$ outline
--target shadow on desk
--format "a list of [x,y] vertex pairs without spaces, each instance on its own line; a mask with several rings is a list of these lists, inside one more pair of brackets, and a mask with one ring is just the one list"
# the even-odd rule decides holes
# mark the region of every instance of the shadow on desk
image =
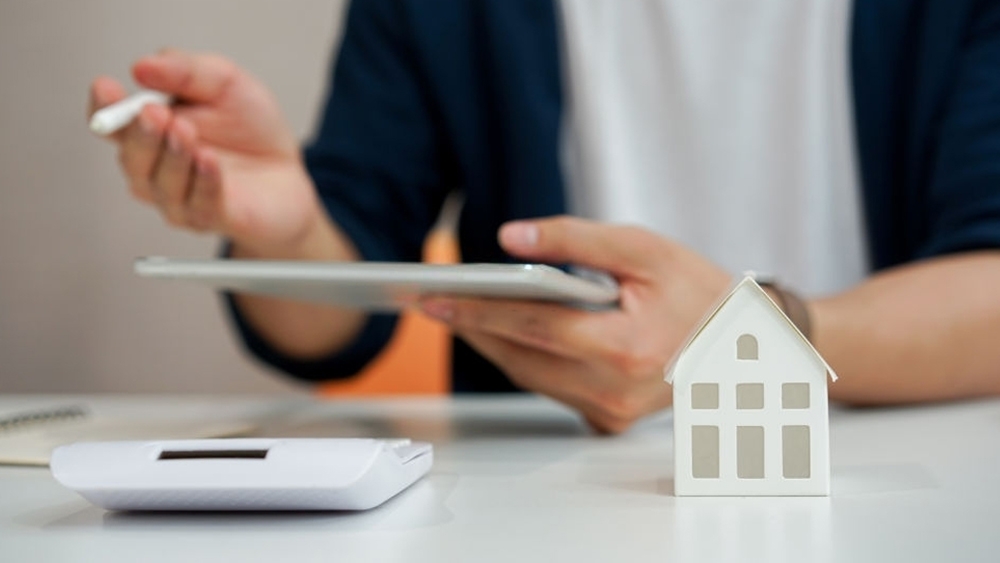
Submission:
[[485,418],[458,421],[415,417],[394,417],[390,419],[378,416],[354,417],[348,419],[326,418],[316,419],[282,429],[288,435],[299,437],[368,437],[391,438],[403,436],[416,440],[435,442],[469,440],[517,439],[521,440],[584,437],[589,435],[587,429],[580,423],[573,421],[552,421],[522,420],[510,418],[500,420]]
[[351,409],[349,404],[325,404],[322,408],[299,412],[293,411],[281,413],[275,424],[264,425],[264,434],[270,437],[360,437],[391,438],[405,437],[437,444],[459,441],[518,440],[539,440],[577,438],[592,438],[593,434],[579,417],[568,410],[531,411],[513,414],[498,407],[497,399],[476,403],[460,412],[441,413],[440,406],[426,409],[416,408],[405,403],[395,404],[391,402],[369,405],[364,409]]
[[331,531],[403,531],[442,525],[453,520],[454,516],[445,503],[458,482],[457,474],[435,473],[428,476],[380,506],[367,511],[319,512],[304,511],[296,512],[110,512],[90,505],[82,500],[24,514],[15,521],[18,525],[34,529],[67,531],[72,530],[105,529],[126,532],[205,532],[214,534],[229,532],[244,534],[254,530],[297,529],[321,529]]

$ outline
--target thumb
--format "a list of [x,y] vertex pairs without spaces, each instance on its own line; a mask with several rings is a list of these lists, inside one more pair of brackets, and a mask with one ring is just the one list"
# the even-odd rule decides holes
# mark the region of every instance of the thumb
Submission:
[[135,80],[143,87],[164,92],[192,102],[212,103],[223,97],[238,74],[236,65],[224,57],[208,54],[192,54],[177,50],[169,49],[157,54],[145,57],[136,62],[132,69]]
[[[87,114],[88,124],[95,112],[102,108],[124,99],[127,95],[125,89],[118,82],[111,78],[102,76],[97,78],[92,82],[90,90],[89,103]],[[114,141],[119,141],[124,133],[120,130],[106,137],[104,137]]]
[[553,263],[569,263],[604,270],[613,274],[634,276],[648,269],[663,240],[646,231],[635,227],[606,224],[568,216],[509,222],[501,227],[498,237],[501,246],[509,253],[522,258]]

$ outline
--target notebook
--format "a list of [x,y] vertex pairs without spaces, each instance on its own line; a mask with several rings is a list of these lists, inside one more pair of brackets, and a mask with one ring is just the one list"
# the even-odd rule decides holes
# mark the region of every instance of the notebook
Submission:
[[53,449],[59,446],[80,441],[146,440],[213,438],[247,436],[255,432],[257,426],[245,420],[221,420],[217,417],[184,416],[178,418],[127,416],[120,414],[98,413],[82,404],[52,404],[40,408],[0,410],[0,465],[47,466]]

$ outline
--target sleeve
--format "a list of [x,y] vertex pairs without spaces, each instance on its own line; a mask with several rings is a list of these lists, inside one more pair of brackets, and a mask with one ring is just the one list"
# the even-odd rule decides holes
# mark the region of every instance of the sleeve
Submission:
[[[345,232],[366,261],[419,261],[422,245],[453,182],[449,180],[440,141],[437,116],[417,69],[416,47],[403,1],[365,0],[352,2],[347,14],[344,33],[322,122],[312,143],[304,150],[305,163],[328,215]],[[396,315],[371,315],[356,340],[337,354],[307,361],[287,357],[270,346],[246,322],[227,295],[227,306],[246,348],[264,362],[299,379],[315,381],[346,378],[361,370],[385,345],[395,329]]]
[[939,141],[933,166],[925,212],[929,220],[929,235],[917,251],[918,258],[969,250],[1000,248],[1000,5],[995,2],[982,2],[972,15],[954,79],[954,88],[942,116]]

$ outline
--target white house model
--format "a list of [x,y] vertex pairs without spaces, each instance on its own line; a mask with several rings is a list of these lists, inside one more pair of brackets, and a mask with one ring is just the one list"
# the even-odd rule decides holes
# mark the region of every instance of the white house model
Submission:
[[746,277],[728,294],[689,339],[667,371],[666,380],[673,385],[675,475],[675,494],[679,496],[710,495],[748,496],[753,495],[828,495],[830,479],[827,378],[836,381],[836,375],[804,336],[752,278]]

